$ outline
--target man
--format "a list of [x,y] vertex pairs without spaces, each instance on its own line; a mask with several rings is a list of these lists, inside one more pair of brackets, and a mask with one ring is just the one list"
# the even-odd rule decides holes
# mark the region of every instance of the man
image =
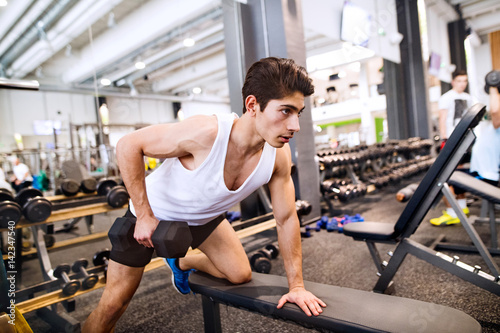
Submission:
[[[460,70],[453,73],[451,84],[453,88],[441,96],[438,102],[439,110],[439,125],[440,137],[442,141],[441,148],[442,149],[447,140],[465,113],[473,104],[472,98],[465,90],[468,84],[468,77],[465,71]],[[434,225],[441,226],[450,225],[460,223],[459,219],[447,201],[443,199],[446,206],[446,211],[443,211],[443,215],[437,218],[431,219],[430,223]],[[465,192],[458,190],[455,193],[453,188],[450,189],[456,194],[457,200],[464,213],[468,214],[470,209],[466,206]],[[468,163],[467,157],[459,164]]]
[[470,168],[471,173],[478,178],[487,182],[497,187],[500,179],[499,169],[500,161],[500,86],[494,87],[486,85],[486,90],[489,94],[489,113],[491,121],[485,122],[483,121],[481,125],[481,132],[479,133],[472,149]]
[[[178,123],[151,126],[122,137],[117,146],[117,158],[125,184],[131,197],[130,214],[137,217],[134,236],[139,245],[132,252],[124,253],[112,250],[107,276],[107,285],[98,306],[87,320],[83,329],[87,332],[106,332],[112,330],[129,303],[140,282],[145,265],[149,262],[153,251],[151,237],[160,220],[183,220],[189,223],[193,237],[192,248],[198,247],[202,253],[179,259],[166,259],[167,265],[171,270],[174,287],[182,294],[189,294],[188,276],[193,268],[238,284],[251,280],[251,269],[245,252],[234,230],[221,214],[265,183],[269,185],[281,252],[283,257],[290,290],[279,300],[279,309],[287,302],[295,303],[308,315],[319,315],[326,304],[305,289],[302,277],[302,264],[300,226],[295,209],[295,195],[290,173],[291,167],[291,155],[288,142],[299,129],[299,117],[304,108],[304,98],[313,94],[314,88],[304,68],[287,59],[265,58],[250,67],[242,90],[244,105],[242,118],[237,118],[233,115],[195,116]],[[165,162],[144,180],[143,156],[166,158]]]
[[33,179],[29,169],[26,164],[20,162],[19,158],[15,157],[12,159],[14,164],[13,169],[14,176],[11,180],[13,189],[15,189],[16,193],[23,189],[32,185]]

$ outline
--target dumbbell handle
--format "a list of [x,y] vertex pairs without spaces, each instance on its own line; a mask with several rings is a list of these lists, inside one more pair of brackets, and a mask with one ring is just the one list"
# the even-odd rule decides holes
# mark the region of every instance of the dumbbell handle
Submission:
[[61,272],[60,276],[64,281],[64,282],[68,283],[71,282],[71,281],[68,276],[66,272]]
[[79,272],[81,272],[84,276],[85,277],[89,277],[89,275],[85,267],[81,266],[79,268]]

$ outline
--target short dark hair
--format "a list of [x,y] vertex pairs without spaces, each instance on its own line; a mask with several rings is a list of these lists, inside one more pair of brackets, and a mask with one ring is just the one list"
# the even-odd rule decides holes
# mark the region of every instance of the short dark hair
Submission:
[[453,80],[458,76],[466,76],[468,75],[466,71],[464,70],[459,70],[455,71],[452,75],[452,80]]
[[243,113],[246,113],[245,100],[250,95],[254,95],[260,106],[261,110],[265,109],[269,101],[273,99],[281,99],[296,92],[300,92],[306,97],[314,94],[314,88],[312,81],[309,77],[305,68],[296,64],[292,59],[288,59],[272,57],[268,57],[260,60],[252,65],[248,71],[245,80],[242,90],[243,100]]

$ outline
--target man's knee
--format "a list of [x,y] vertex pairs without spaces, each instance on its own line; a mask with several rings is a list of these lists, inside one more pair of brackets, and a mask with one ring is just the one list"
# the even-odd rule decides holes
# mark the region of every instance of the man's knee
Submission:
[[231,273],[227,278],[231,283],[236,284],[242,284],[251,281],[252,277],[252,275],[250,267],[247,268],[243,269],[242,269]]

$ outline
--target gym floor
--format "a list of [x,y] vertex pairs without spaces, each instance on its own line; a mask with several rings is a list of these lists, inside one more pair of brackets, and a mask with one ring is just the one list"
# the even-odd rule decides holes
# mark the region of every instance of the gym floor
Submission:
[[[500,302],[499,297],[410,255],[405,260],[394,278],[395,288],[394,295],[443,305],[458,309],[470,315],[480,323],[485,333],[500,332]],[[177,293],[172,286],[170,272],[165,266],[146,273],[128,309],[117,324],[116,332],[203,332],[203,320],[201,308],[201,297],[197,295],[184,296]],[[364,242],[358,242],[339,233],[323,231],[312,233],[312,237],[303,239],[303,274],[305,280],[362,290],[371,291],[377,280],[375,267]],[[355,200],[341,207],[351,214],[360,213],[366,220],[394,224],[406,205],[395,200],[397,190],[419,179],[415,178]],[[309,330],[291,323],[279,321],[246,311],[221,305],[221,311],[223,332],[304,332]],[[470,244],[470,240],[462,226],[434,227],[427,220],[439,216],[444,206],[441,202],[436,208],[430,211],[412,238],[425,245],[430,245],[439,234],[445,234],[448,240],[455,243]],[[53,267],[62,263],[71,263],[82,256],[91,261],[95,252],[110,245],[108,239],[68,249],[49,252]],[[76,298],[76,310],[69,315],[83,323],[100,299],[103,289],[99,289],[80,296]],[[271,242],[277,242],[275,229],[242,240],[249,254]],[[23,274],[23,287],[43,281],[37,258],[24,261]],[[95,216],[95,232],[107,230],[116,217],[124,213],[120,211]],[[24,315],[34,332],[41,333],[55,331],[33,312]],[[486,266],[479,255],[459,253],[460,260],[471,265]],[[489,224],[476,223],[475,228],[485,243],[490,244]],[[81,222],[78,229],[69,234],[56,234],[56,240],[87,234],[85,224]],[[280,255],[272,264],[271,274],[286,275]],[[378,244],[380,254],[387,260],[386,252],[394,249],[394,245]],[[480,215],[480,200],[470,204],[471,215]],[[500,265],[500,256],[494,260]],[[453,256],[457,253],[442,251]],[[327,304],[333,308],[337,304]]]

